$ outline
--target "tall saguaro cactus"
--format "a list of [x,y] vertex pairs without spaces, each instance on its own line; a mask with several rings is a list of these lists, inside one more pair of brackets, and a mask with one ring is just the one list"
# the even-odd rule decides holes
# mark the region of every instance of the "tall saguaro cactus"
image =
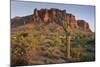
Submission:
[[70,53],[70,49],[71,49],[70,45],[71,41],[70,43],[71,37],[71,14],[67,14],[69,15],[64,15],[64,17],[68,18],[66,20],[58,18],[59,17],[54,17],[54,19],[56,22],[60,22],[60,23],[64,30],[66,34],[66,41],[67,53],[67,59],[71,60],[69,59],[71,58]]
[[71,49],[70,45],[71,41],[70,43],[71,37],[71,15],[69,15],[68,14],[67,19],[66,21],[63,21],[63,26],[64,30],[66,33],[66,39],[67,51],[67,59],[70,59],[71,58],[70,53],[70,49]]

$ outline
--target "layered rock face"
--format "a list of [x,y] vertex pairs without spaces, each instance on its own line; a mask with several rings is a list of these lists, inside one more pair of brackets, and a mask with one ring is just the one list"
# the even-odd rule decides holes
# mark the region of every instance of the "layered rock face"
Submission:
[[[59,24],[59,25],[63,22],[61,22],[62,20],[66,21],[66,24],[68,19],[70,16],[70,20],[71,28],[74,29],[79,29],[85,32],[91,32],[90,27],[89,29],[89,24],[84,20],[76,20],[76,17],[72,14],[66,12],[66,10],[62,10],[54,8],[48,9],[39,9],[39,10],[36,8],[35,8],[32,15],[27,16],[19,18],[20,19],[13,18],[15,19],[11,19],[11,23],[12,25],[10,26],[14,27],[25,24],[26,23],[31,23],[29,22],[34,23],[40,24],[38,23],[45,23],[43,24],[48,23],[54,23],[52,22]],[[60,19],[61,21],[59,21]]]
[[[67,21],[67,18],[70,14],[71,16],[71,27],[74,28],[78,28],[77,22],[75,16],[71,14],[67,13],[66,14],[66,10],[61,10],[53,8],[49,9],[39,9],[41,10],[35,9],[34,12],[34,17],[33,18],[35,21],[35,23],[37,19],[38,22],[42,20],[43,22],[54,21],[55,16],[57,21],[58,20],[60,20],[59,19]],[[59,22],[60,21],[58,21],[58,22]]]

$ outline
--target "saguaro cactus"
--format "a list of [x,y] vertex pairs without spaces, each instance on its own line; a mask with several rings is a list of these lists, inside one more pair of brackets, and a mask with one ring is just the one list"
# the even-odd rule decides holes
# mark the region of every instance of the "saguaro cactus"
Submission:
[[58,17],[54,17],[54,20],[58,21],[58,23],[59,21],[64,30],[66,34],[66,41],[67,53],[67,59],[71,60],[69,59],[71,58],[70,53],[70,47],[71,49],[70,45],[71,41],[70,43],[71,37],[71,14],[67,14],[69,15],[63,15],[68,19],[66,20],[62,19],[58,19]]
[[66,24],[65,28],[66,26],[66,31],[65,29],[66,34],[66,38],[67,50],[67,59],[70,59],[71,58],[70,53],[70,47],[71,49],[70,45],[71,35],[71,16],[70,14],[67,18],[67,22],[63,22]]

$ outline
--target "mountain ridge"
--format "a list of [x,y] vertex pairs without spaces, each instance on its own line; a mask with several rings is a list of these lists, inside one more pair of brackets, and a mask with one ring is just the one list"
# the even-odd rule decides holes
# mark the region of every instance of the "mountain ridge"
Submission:
[[[24,24],[31,23],[35,23],[39,24],[40,23],[44,23],[45,24],[50,22],[50,23],[54,22],[58,24],[60,24],[59,18],[60,19],[66,21],[67,21],[68,18],[67,18],[70,14],[71,16],[71,28],[73,29],[77,29],[81,30],[85,32],[92,32],[90,28],[89,29],[89,25],[87,21],[80,19],[82,20],[76,20],[76,16],[72,15],[74,14],[68,13],[67,14],[66,10],[61,10],[56,8],[46,9],[47,8],[43,9],[39,9],[39,11],[36,7],[33,12],[33,14],[21,17],[17,16],[11,19],[11,27],[14,28],[20,26]],[[56,16],[56,20],[54,19]]]

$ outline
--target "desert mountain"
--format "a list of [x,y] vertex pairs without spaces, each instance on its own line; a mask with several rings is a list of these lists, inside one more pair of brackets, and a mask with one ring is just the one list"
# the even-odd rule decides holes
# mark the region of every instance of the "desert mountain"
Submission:
[[32,15],[25,16],[23,17],[19,17],[17,16],[11,19],[11,27],[14,28],[21,26],[25,24],[32,23],[36,24],[40,24],[43,23],[41,24],[55,23],[55,26],[57,23],[60,27],[62,23],[60,20],[62,20],[67,21],[68,17],[69,15],[71,19],[69,20],[72,22],[70,22],[72,30],[76,29],[86,32],[92,32],[89,27],[89,24],[84,20],[76,20],[76,16],[72,15],[74,14],[67,13],[67,11],[66,10],[62,10],[54,8],[48,9],[39,9],[39,10],[36,8],[35,8]]
[[[91,30],[90,30],[88,22],[84,20],[77,20],[75,15],[71,14],[72,13],[67,13],[67,11],[66,10],[62,10],[54,8],[50,8],[52,9],[34,9],[33,14],[26,16],[21,17],[17,16],[11,19],[11,62],[12,66],[27,65],[31,65],[48,64],[68,63],[71,62],[94,61],[95,59],[95,31],[93,34]],[[68,52],[68,45],[70,45],[70,51],[71,60],[67,59]],[[67,26],[67,24],[71,24]],[[68,21],[69,19],[69,23]]]

